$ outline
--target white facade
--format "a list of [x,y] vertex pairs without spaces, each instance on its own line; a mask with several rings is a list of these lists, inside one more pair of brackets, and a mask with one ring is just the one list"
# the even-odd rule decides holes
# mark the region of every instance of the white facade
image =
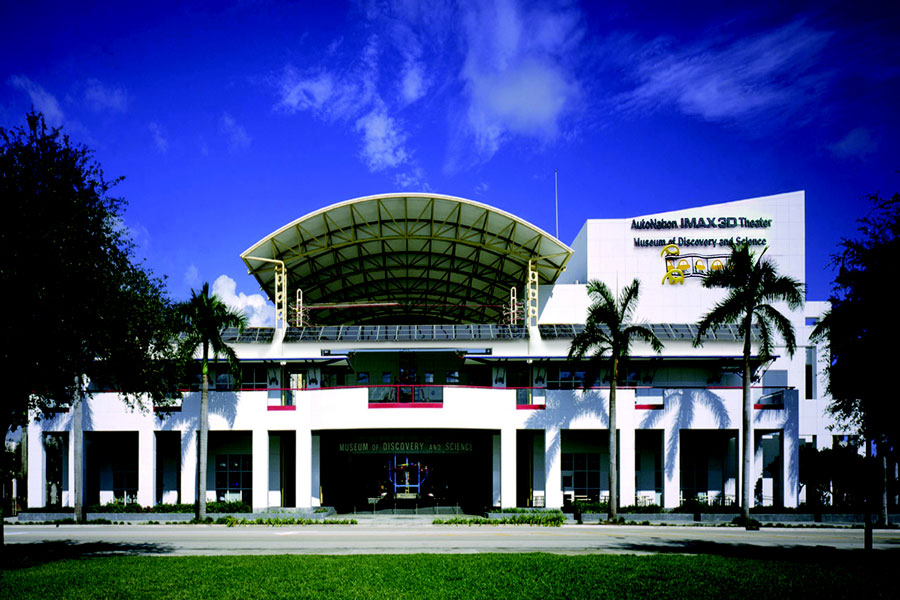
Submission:
[[[400,340],[369,339],[296,341],[278,330],[267,341],[232,344],[248,368],[256,367],[264,389],[245,390],[211,392],[208,499],[244,499],[257,510],[278,506],[314,507],[322,503],[354,508],[382,497],[384,502],[558,507],[577,499],[603,499],[607,493],[608,388],[577,389],[579,367],[565,361],[571,338],[543,326],[583,324],[589,303],[585,282],[599,278],[616,291],[637,277],[642,283],[637,319],[667,332],[660,356],[641,343],[634,347],[633,377],[618,389],[619,505],[660,504],[671,509],[689,498],[730,504],[740,497],[741,379],[733,370],[741,354],[740,340],[711,340],[696,349],[685,326],[696,323],[722,296],[722,291],[703,289],[700,277],[691,275],[700,260],[708,270],[717,256],[728,254],[727,240],[745,238],[777,263],[780,272],[805,281],[804,193],[796,192],[629,219],[588,220],[572,245],[574,253],[557,282],[539,287],[538,322],[519,338]],[[86,502],[106,503],[124,495],[142,504],[193,502],[196,496],[199,392],[189,392],[174,412],[129,412],[113,393],[96,393],[84,406]],[[782,310],[794,323],[800,348],[789,358],[781,345],[753,391],[757,406],[752,417],[757,453],[753,476],[757,503],[797,506],[799,485],[798,444],[805,442],[827,447],[832,439],[814,353],[807,352],[808,320],[824,313],[825,303],[808,303],[802,311]],[[28,429],[28,505],[73,504],[70,482],[74,480],[71,412],[32,422]],[[399,486],[390,478],[410,475],[397,461],[418,465],[415,477],[425,476],[423,487]],[[812,389],[808,389],[807,360],[812,360]],[[684,259],[689,265],[678,273],[668,273]]]

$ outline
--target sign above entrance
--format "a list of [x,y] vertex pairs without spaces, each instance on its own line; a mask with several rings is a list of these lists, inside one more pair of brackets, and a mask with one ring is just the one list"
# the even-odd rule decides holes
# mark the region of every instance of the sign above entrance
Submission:
[[384,440],[341,442],[337,444],[339,452],[359,454],[415,453],[420,454],[453,454],[470,453],[474,450],[472,441],[457,441],[435,440],[425,438],[418,440]]

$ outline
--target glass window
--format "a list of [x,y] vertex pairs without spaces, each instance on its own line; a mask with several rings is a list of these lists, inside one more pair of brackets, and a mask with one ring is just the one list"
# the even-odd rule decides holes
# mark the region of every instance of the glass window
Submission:
[[446,371],[446,383],[459,383],[459,371]]
[[216,468],[215,478],[216,486],[216,496],[218,501],[235,501],[240,500],[248,504],[252,503],[252,455],[225,454],[216,456],[215,464]]
[[584,497],[596,502],[601,498],[601,494],[607,491],[608,483],[603,475],[601,455],[597,453],[563,453],[561,463],[563,491],[572,491],[576,497]]
[[392,376],[391,372],[383,372],[382,375],[382,383],[385,384],[390,384],[392,381]]
[[357,372],[356,381],[358,385],[367,385],[369,382],[369,372]]
[[262,390],[267,389],[268,383],[268,368],[263,364],[244,364],[241,369],[242,380],[241,383],[241,389],[250,390]]

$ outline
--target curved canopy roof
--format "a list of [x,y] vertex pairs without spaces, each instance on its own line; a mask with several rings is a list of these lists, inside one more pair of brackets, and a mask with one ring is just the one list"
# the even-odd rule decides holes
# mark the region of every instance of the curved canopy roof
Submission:
[[271,300],[275,298],[275,264],[262,259],[283,261],[286,265],[288,298],[293,303],[298,289],[302,290],[304,306],[310,307],[309,321],[316,325],[337,324],[500,323],[504,308],[509,305],[510,287],[516,287],[519,299],[523,299],[529,259],[543,284],[554,282],[565,267],[573,251],[550,234],[515,216],[487,205],[457,197],[434,194],[384,194],[353,199],[315,211],[271,233],[240,255]]

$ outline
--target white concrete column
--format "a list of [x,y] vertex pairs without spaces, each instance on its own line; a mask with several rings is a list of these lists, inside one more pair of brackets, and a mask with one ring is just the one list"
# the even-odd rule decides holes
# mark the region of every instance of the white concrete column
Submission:
[[197,501],[198,450],[197,447],[198,439],[196,430],[189,428],[181,431],[181,468],[180,475],[181,503],[193,504]]
[[28,508],[46,507],[46,453],[44,445],[43,432],[41,426],[32,421],[28,426],[27,442],[28,446],[28,466],[27,477],[28,481],[27,496]]
[[268,508],[268,474],[269,452],[269,434],[267,429],[253,429],[252,434],[252,506],[254,511],[263,511]]
[[156,443],[154,430],[146,428],[139,429],[138,458],[138,481],[137,502],[142,506],[151,506],[155,504],[156,496],[155,492],[156,476]]
[[619,506],[633,506],[636,504],[635,473],[635,430],[626,424],[623,428],[621,425],[618,432],[619,436],[619,449],[618,453],[619,469],[619,476],[618,480],[619,490]]
[[[315,488],[312,487],[313,473],[314,469],[318,478],[318,451],[315,457],[315,470],[313,466],[313,437],[309,429],[300,427],[296,432],[296,495],[297,507],[304,508],[318,505],[319,486],[317,481]],[[312,497],[315,492],[315,498]]]
[[[680,504],[680,430],[669,425],[664,431],[663,467],[664,483],[664,508],[677,508]],[[672,445],[670,444],[674,444],[675,452],[670,454],[668,450]]]
[[799,451],[797,439],[791,436],[787,436],[782,430],[782,444],[783,476],[782,487],[784,491],[784,507],[796,507],[798,504],[799,460]]
[[492,506],[500,506],[501,502],[501,448],[500,435],[492,435]]
[[511,508],[516,506],[516,477],[517,473],[516,462],[516,450],[517,432],[515,428],[506,428],[501,431],[500,441],[501,445],[501,466],[500,470],[501,480],[501,508]]
[[316,507],[321,506],[321,488],[320,465],[320,435],[311,435],[311,457],[310,461],[311,473],[311,481],[310,486],[311,506]]
[[561,508],[563,504],[563,496],[561,474],[561,433],[558,427],[548,427],[544,433],[544,462],[545,484],[545,507],[550,508]]
[[799,482],[799,440],[797,435],[785,435],[789,431],[799,432],[799,390],[788,390],[785,395],[785,420],[782,431],[783,472],[784,506],[789,507],[797,507],[799,500],[798,494]]
[[[63,457],[64,467],[64,479],[62,488],[62,505],[68,507],[74,507],[75,503],[75,466],[76,464],[75,459],[76,455],[75,450],[75,437],[73,428],[74,422],[74,418],[70,423],[67,439],[67,446]],[[82,469],[83,478],[81,487],[82,499],[84,498],[84,486],[86,474]],[[85,459],[84,447],[79,455],[84,465]],[[44,463],[46,469],[46,453]],[[83,433],[81,437],[84,446],[83,437]]]

